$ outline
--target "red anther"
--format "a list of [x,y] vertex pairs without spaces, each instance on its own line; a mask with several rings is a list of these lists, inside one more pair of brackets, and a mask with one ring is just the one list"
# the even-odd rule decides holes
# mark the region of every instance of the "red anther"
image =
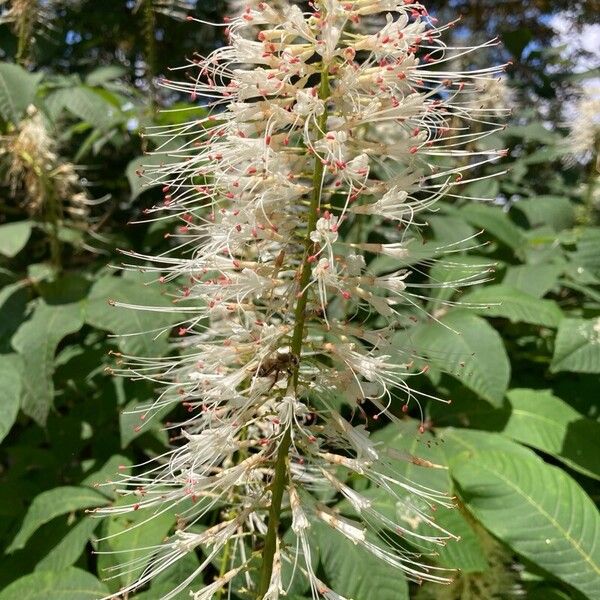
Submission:
[[270,145],[272,140],[272,137],[269,135],[268,134],[265,138],[265,143],[266,145]]
[[285,137],[287,138],[284,138],[283,143],[285,146],[288,146],[290,142],[290,141],[289,137]]
[[419,433],[422,434],[425,432],[425,428],[423,424],[421,424],[418,429]]
[[194,17],[190,15],[187,15],[186,18],[187,21],[193,21],[194,19]]
[[166,193],[170,190],[170,186],[169,185],[165,185],[162,189],[163,194],[164,193]]
[[254,167],[249,167],[246,172],[247,175],[252,175],[256,173],[257,171],[258,170]]
[[417,127],[415,128],[414,128],[412,132],[412,136],[415,137],[420,133],[420,129]]
[[262,31],[260,31],[257,36],[257,39],[262,42],[264,42],[266,39],[265,33]]
[[403,413],[407,413],[409,409],[409,408],[408,404],[404,404],[401,409]]
[[344,290],[344,291],[341,292],[342,297],[346,300],[348,300],[352,297],[351,296],[350,292]]
[[178,335],[180,336],[184,336],[187,334],[188,330],[187,328],[181,327],[178,330]]
[[179,233],[184,234],[188,233],[189,231],[189,227],[187,226],[179,226],[178,229]]
[[234,192],[227,192],[225,196],[229,199],[234,199],[235,197],[236,196],[232,193]]
[[414,154],[416,154],[417,153],[419,148],[417,146],[413,146],[409,149],[409,153]]
[[135,503],[133,506],[133,510],[136,511],[140,508],[140,504],[139,503]]
[[238,223],[235,227],[236,231],[241,232],[242,230],[242,226],[239,224]]
[[186,214],[182,215],[182,219],[188,223],[191,223],[193,220],[193,215],[192,215],[188,213],[184,213]]
[[161,284],[165,283],[165,278],[164,276],[160,276],[158,280]]
[[406,79],[407,76],[405,72],[400,72],[397,74],[397,78],[400,80],[402,80]]
[[182,295],[185,297],[189,297],[191,292],[191,291],[189,287],[184,287],[182,290]]

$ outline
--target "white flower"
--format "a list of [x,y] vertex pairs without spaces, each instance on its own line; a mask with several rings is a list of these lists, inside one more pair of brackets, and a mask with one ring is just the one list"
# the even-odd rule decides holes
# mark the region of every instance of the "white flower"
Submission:
[[[206,558],[189,581],[180,582],[168,598],[190,585],[227,545],[230,565],[243,565],[194,593],[194,600],[203,600],[225,586],[233,596],[239,578],[249,594],[274,600],[286,589],[284,561],[318,593],[330,600],[341,598],[316,577],[312,562],[312,525],[316,520],[414,580],[444,581],[448,579],[392,543],[386,531],[409,535],[402,523],[378,512],[365,495],[341,480],[344,471],[389,495],[391,502],[451,506],[449,497],[393,474],[395,457],[373,441],[359,416],[399,420],[390,403],[401,396],[406,406],[428,395],[410,387],[413,353],[392,341],[411,321],[399,312],[404,302],[425,313],[421,280],[411,281],[419,258],[458,250],[455,246],[422,250],[414,226],[469,170],[502,157],[502,151],[473,150],[477,140],[498,130],[489,111],[469,100],[469,94],[502,71],[496,67],[451,73],[452,59],[469,53],[469,49],[446,47],[441,38],[446,26],[435,27],[422,4],[400,0],[315,0],[305,13],[295,4],[252,0],[236,8],[227,26],[228,43],[190,65],[190,77],[181,81],[165,80],[163,86],[203,100],[208,116],[185,123],[153,128],[152,135],[163,141],[153,163],[144,170],[150,183],[163,185],[164,202],[149,211],[174,217],[173,251],[153,257],[127,251],[161,282],[179,286],[172,310],[178,314],[173,352],[165,358],[121,357],[116,373],[159,383],[160,393],[143,414],[145,421],[180,402],[188,415],[177,426],[177,445],[148,465],[141,465],[118,486],[133,501],[98,511],[121,514],[140,507],[183,512],[181,532],[149,551],[143,575],[119,593],[128,594],[201,545]],[[352,521],[319,504],[316,494],[325,488],[346,497],[363,521]],[[423,512],[418,515],[435,533],[417,540],[443,544],[450,536]],[[226,513],[223,526],[198,535],[191,526]],[[282,512],[291,510],[291,542],[282,543]],[[262,548],[260,574],[248,566],[251,548]],[[352,404],[356,417],[345,420],[338,409],[340,398]],[[379,31],[362,31],[362,16],[379,25]],[[394,220],[397,227],[379,227],[379,218]],[[376,228],[362,226],[361,221],[375,215]],[[383,323],[373,330],[368,312]]]

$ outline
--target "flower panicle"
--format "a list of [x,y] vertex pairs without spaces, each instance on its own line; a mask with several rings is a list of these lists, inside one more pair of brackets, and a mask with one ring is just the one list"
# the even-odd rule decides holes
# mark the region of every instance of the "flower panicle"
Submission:
[[[426,313],[422,305],[430,287],[418,276],[440,256],[464,251],[474,240],[441,245],[423,241],[427,218],[443,195],[458,196],[459,185],[479,179],[479,168],[506,155],[505,150],[483,150],[476,142],[502,128],[499,109],[490,110],[472,99],[475,93],[502,72],[503,66],[452,72],[449,64],[496,42],[471,48],[446,46],[441,37],[454,23],[439,26],[421,3],[410,0],[314,0],[306,13],[293,3],[250,2],[224,23],[227,44],[207,56],[190,59],[187,80],[164,79],[163,85],[201,103],[205,114],[186,123],[149,130],[162,164],[143,169],[149,184],[162,186],[163,202],[146,210],[145,220],[171,218],[175,223],[173,251],[154,257],[127,251],[129,269],[142,259],[161,285],[176,287],[172,310],[181,317],[174,329],[177,355],[163,358],[120,356],[114,373],[156,382],[162,389],[154,402],[141,410],[142,424],[169,407],[182,404],[186,416],[168,426],[175,444],[168,452],[122,476],[117,486],[132,501],[97,513],[177,510],[179,526],[160,548],[147,551],[145,572],[123,594],[147,583],[153,575],[198,547],[213,558],[227,547],[219,586],[244,586],[260,598],[277,599],[290,585],[290,575],[305,578],[314,598],[341,598],[315,575],[310,542],[322,526],[417,581],[448,582],[451,575],[431,564],[431,543],[441,545],[454,538],[428,514],[438,506],[452,507],[453,498],[397,475],[398,460],[436,469],[432,463],[392,450],[369,435],[366,425],[384,416],[395,422],[428,395],[409,386],[410,377],[423,372],[416,352],[393,341],[396,334]],[[382,514],[367,495],[349,485],[342,473],[364,481],[416,515],[410,523]],[[227,536],[191,533],[194,525],[225,503]],[[475,284],[488,278],[492,264],[477,272],[463,274],[439,287]],[[327,489],[352,508],[344,515],[321,499]],[[282,513],[290,516],[294,543],[284,543],[279,528]],[[196,591],[196,598],[209,598],[217,582]],[[370,222],[385,225],[376,236],[363,228]],[[353,406],[353,419],[339,412],[340,402]],[[365,326],[365,314],[373,315],[377,328]],[[410,525],[424,522],[429,533]],[[391,406],[401,397],[401,411]]]

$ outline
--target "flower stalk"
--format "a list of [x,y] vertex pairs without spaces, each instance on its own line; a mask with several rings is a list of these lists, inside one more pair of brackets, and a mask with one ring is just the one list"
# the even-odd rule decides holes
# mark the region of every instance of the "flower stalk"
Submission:
[[[244,573],[244,591],[262,600],[278,600],[290,586],[290,571],[311,589],[313,597],[341,598],[314,574],[311,550],[316,522],[415,581],[448,582],[448,575],[394,540],[402,535],[416,544],[443,544],[454,536],[437,525],[428,510],[453,504],[451,497],[393,475],[398,454],[371,439],[366,426],[384,416],[394,423],[401,413],[431,398],[408,384],[418,372],[411,349],[394,344],[394,333],[411,325],[402,307],[424,312],[423,299],[429,286],[411,278],[415,265],[465,246],[422,248],[419,232],[426,216],[445,193],[468,181],[467,172],[504,155],[504,151],[472,150],[472,142],[501,128],[492,120],[499,115],[478,106],[470,94],[501,69],[448,72],[446,62],[468,50],[447,48],[440,38],[449,25],[438,27],[423,5],[411,0],[316,0],[305,13],[295,4],[252,1],[225,24],[228,43],[205,58],[191,61],[188,81],[164,80],[161,85],[206,103],[207,117],[152,130],[153,138],[165,141],[155,152],[171,159],[145,171],[150,182],[162,184],[163,202],[145,211],[149,218],[174,218],[173,252],[155,258],[128,251],[131,269],[139,259],[155,272],[157,285],[176,285],[173,310],[179,314],[173,356],[157,359],[121,355],[116,373],[162,383],[160,395],[140,414],[144,425],[159,411],[181,402],[190,417],[170,426],[181,431],[181,442],[161,456],[147,474],[143,465],[121,481],[120,489],[133,503],[99,510],[112,515],[152,506],[157,512],[187,506],[175,532],[147,557],[147,566],[137,581],[119,592],[129,593],[199,546],[206,558],[194,575],[201,573],[215,556],[226,556],[219,579],[192,595],[197,600],[237,585],[234,573]],[[392,502],[406,504],[434,533],[425,535],[379,512],[367,497],[347,482],[356,479],[389,495]],[[322,504],[315,490],[324,489],[351,504],[358,518],[343,518],[334,506]],[[227,520],[199,534],[191,526],[212,514],[221,500],[228,504]],[[391,266],[386,272],[371,268],[372,256],[385,257]],[[163,598],[169,600],[193,581],[192,575]],[[486,274],[440,285],[475,284]],[[346,403],[357,418],[346,419],[337,407]],[[263,559],[258,573],[247,565],[259,554]],[[374,20],[379,30],[362,30],[363,19]],[[116,303],[119,307],[138,310],[165,310]],[[282,543],[287,534],[297,543]],[[281,530],[289,518],[291,530]]]

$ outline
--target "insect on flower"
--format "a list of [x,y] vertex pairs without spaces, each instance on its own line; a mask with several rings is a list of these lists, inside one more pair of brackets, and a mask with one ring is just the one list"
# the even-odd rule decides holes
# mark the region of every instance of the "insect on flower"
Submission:
[[[322,528],[416,581],[448,582],[452,575],[432,564],[430,546],[455,538],[428,514],[438,506],[452,507],[453,498],[396,474],[399,460],[436,466],[393,450],[370,435],[369,426],[386,418],[397,424],[403,412],[431,396],[410,386],[411,377],[419,373],[412,350],[393,341],[395,334],[426,313],[423,302],[429,288],[418,275],[438,256],[460,252],[469,242],[432,247],[421,243],[425,218],[444,195],[454,196],[473,170],[504,155],[502,150],[479,149],[474,142],[501,128],[495,121],[500,111],[482,108],[472,93],[501,72],[502,66],[450,72],[451,61],[487,46],[450,48],[441,39],[451,24],[438,26],[421,3],[410,0],[314,0],[306,13],[295,3],[250,2],[223,24],[228,43],[205,57],[190,59],[188,80],[168,79],[162,85],[203,103],[207,115],[181,124],[152,128],[152,139],[164,140],[154,151],[170,159],[144,168],[148,182],[162,186],[165,201],[147,211],[150,218],[173,218],[173,252],[154,257],[128,251],[132,269],[140,259],[159,282],[181,285],[172,310],[180,315],[173,356],[154,358],[123,356],[117,373],[160,383],[159,395],[145,411],[147,416],[184,402],[188,417],[171,427],[181,432],[170,451],[122,476],[118,488],[131,502],[97,511],[101,514],[125,514],[138,508],[159,516],[169,510],[179,514],[178,526],[161,545],[147,549],[122,571],[144,566],[136,581],[119,592],[125,594],[143,586],[188,554],[202,551],[199,567],[162,598],[168,600],[191,585],[197,600],[219,592],[276,600],[296,581],[315,598],[342,598],[315,574],[315,537]],[[384,494],[411,518],[396,518],[377,509],[371,492]],[[488,278],[487,271],[440,286],[472,285]],[[375,271],[373,257],[385,257],[388,272]],[[377,223],[378,235],[364,235],[364,223]],[[332,498],[353,509],[343,514]],[[219,577],[206,585],[220,560]],[[196,524],[221,519],[203,531]],[[123,305],[140,311],[165,309]],[[349,404],[353,418],[338,407]]]

